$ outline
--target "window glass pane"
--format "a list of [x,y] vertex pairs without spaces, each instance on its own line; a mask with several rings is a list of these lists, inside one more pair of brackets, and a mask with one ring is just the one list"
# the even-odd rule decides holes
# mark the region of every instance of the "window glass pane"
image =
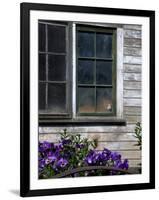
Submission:
[[94,79],[93,81],[94,77],[94,61],[90,60],[79,60],[78,63],[78,83],[85,84],[89,84],[93,83]]
[[44,83],[39,83],[39,110],[44,110],[45,108],[46,102],[46,98],[44,97],[46,97],[45,93],[46,95],[46,84]]
[[48,25],[48,50],[49,52],[60,53],[64,53],[66,50],[66,28],[62,26],[52,25]]
[[94,33],[88,32],[78,32],[78,42],[79,56],[82,57],[94,57]]
[[96,83],[99,84],[103,84],[112,85],[112,62],[108,61],[96,61]]
[[111,112],[112,110],[112,88],[97,88],[97,112],[104,112],[102,113]]
[[66,79],[66,65],[65,56],[63,55],[48,55],[48,80],[53,81],[65,81]]
[[96,36],[96,57],[103,58],[111,58],[112,56],[112,35],[110,34],[101,33],[97,33]]
[[66,112],[66,88],[65,84],[55,84],[49,83],[48,86],[48,112],[55,113],[62,113]]
[[39,80],[46,80],[46,55],[44,54],[39,54]]
[[94,93],[95,89],[93,88],[83,87],[79,87],[79,94],[78,92],[79,98],[78,97],[79,102],[79,106],[78,111],[81,113],[88,113],[95,112],[95,97]]
[[46,37],[45,29],[45,25],[44,24],[40,24],[39,22],[39,51],[45,51]]

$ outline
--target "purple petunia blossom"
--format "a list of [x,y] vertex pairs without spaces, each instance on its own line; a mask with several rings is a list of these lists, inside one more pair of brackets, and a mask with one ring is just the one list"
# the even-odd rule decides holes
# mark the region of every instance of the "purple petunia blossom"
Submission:
[[62,158],[60,158],[57,162],[57,167],[59,167],[64,168],[68,163],[68,161],[66,159]]

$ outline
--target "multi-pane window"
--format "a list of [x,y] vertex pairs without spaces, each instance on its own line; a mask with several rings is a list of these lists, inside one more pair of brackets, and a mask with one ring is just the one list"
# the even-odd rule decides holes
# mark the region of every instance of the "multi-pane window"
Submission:
[[[76,41],[72,39],[73,31],[71,23],[61,23],[49,21],[39,21],[39,29],[38,33],[39,35],[39,79],[39,114],[44,117],[48,116],[53,118],[60,117],[84,116],[111,116],[116,114],[116,65],[115,60],[116,48],[115,29],[81,25],[76,25]],[[73,65],[73,48],[76,44],[76,65]],[[75,79],[71,76],[75,75],[72,68],[76,68],[76,78],[76,82],[70,81]],[[72,95],[76,95],[76,102],[71,102]],[[75,115],[71,115],[72,110],[76,111]],[[76,91],[72,92],[75,87]]]
[[113,115],[115,112],[115,81],[116,77],[115,73],[115,33],[113,29],[98,28],[96,27],[77,26],[77,86],[77,110],[79,115]]
[[67,62],[68,52],[68,27],[63,24],[58,24],[42,22],[39,22],[39,110],[40,114],[53,114],[51,115],[68,114],[68,96],[67,92],[68,84]]

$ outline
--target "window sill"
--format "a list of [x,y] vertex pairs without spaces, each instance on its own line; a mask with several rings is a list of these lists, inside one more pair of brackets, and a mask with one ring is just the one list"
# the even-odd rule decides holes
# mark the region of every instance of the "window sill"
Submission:
[[100,119],[86,119],[88,118],[83,119],[79,118],[75,119],[39,119],[39,126],[109,126],[107,125],[114,126],[116,125],[121,126],[125,126],[126,124],[126,120],[122,118],[118,118],[112,117],[114,118],[108,117],[110,118]]

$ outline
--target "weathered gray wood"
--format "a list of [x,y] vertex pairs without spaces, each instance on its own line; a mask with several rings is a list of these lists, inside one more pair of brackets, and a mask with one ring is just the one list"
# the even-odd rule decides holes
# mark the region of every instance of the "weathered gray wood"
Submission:
[[141,90],[125,90],[124,88],[124,97],[131,98],[141,98]]
[[141,81],[135,82],[137,81],[124,81],[124,89],[141,89],[141,84],[142,86]]
[[129,159],[129,167],[140,167],[141,160],[140,159],[138,160],[133,160]]
[[128,64],[124,64],[124,72],[126,72],[131,73],[129,72],[136,73],[141,73],[142,69],[142,65]]
[[128,107],[124,107],[124,114],[127,115],[139,115],[140,116],[142,112],[142,111],[141,107],[136,107],[126,106]]
[[97,134],[102,132],[103,133],[107,132],[108,133],[112,133],[110,132],[115,133],[113,132],[122,133],[130,133],[134,132],[135,125],[129,125],[125,126],[96,126],[90,127],[86,126],[78,127],[70,127],[72,126],[68,127],[39,127],[39,133],[56,133],[63,132],[64,129],[67,129],[68,132],[75,133],[85,133],[90,132],[95,133]]
[[141,39],[128,38],[124,38],[124,46],[127,47],[127,46],[130,47],[141,47]]
[[97,149],[100,150],[104,150],[102,149],[106,148],[112,151],[117,151],[122,150],[120,151],[125,150],[139,150],[139,146],[136,146],[137,142],[122,142],[119,141],[115,142],[98,142],[98,144]]
[[131,47],[124,47],[124,55],[137,56],[141,56],[141,48]]
[[128,124],[136,124],[137,122],[141,122],[142,121],[142,117],[138,115],[126,115],[124,116]]
[[134,56],[124,56],[123,62],[126,64],[142,64],[142,57],[138,56],[140,57]]
[[124,81],[141,81],[141,74],[139,73],[124,73]]
[[127,158],[128,159],[132,159],[136,160],[137,159],[141,159],[141,151],[140,150],[138,151],[139,150],[131,151],[127,150],[125,151],[121,150],[123,151],[119,150],[118,151],[122,156],[123,159]]
[[137,106],[141,106],[142,100],[140,99],[134,98],[136,99],[130,98],[132,99],[128,98],[124,98],[124,106],[132,106],[136,107]]
[[[131,142],[138,140],[134,137],[134,133],[120,133],[114,132],[116,133],[82,133],[80,134],[82,138],[86,138],[86,137],[90,140],[97,139],[99,142],[106,141],[112,142],[117,141],[133,141]],[[43,141],[58,142],[60,139],[60,134],[56,133],[50,134],[52,133],[48,133],[43,134],[39,134],[39,141]]]
[[134,30],[142,30],[142,26],[140,25],[132,25],[126,24],[128,25],[123,25],[124,30],[125,29]]
[[117,63],[117,71],[116,75],[117,73],[116,84],[116,96],[118,100],[118,104],[116,108],[117,116],[117,117],[121,117],[122,119],[123,115],[123,93],[119,92],[122,91],[123,91],[123,29],[121,28],[117,28],[117,49],[121,50],[119,52],[118,50]]
[[125,29],[124,32],[124,37],[127,38],[136,38],[141,39],[141,31],[139,30],[135,30]]

